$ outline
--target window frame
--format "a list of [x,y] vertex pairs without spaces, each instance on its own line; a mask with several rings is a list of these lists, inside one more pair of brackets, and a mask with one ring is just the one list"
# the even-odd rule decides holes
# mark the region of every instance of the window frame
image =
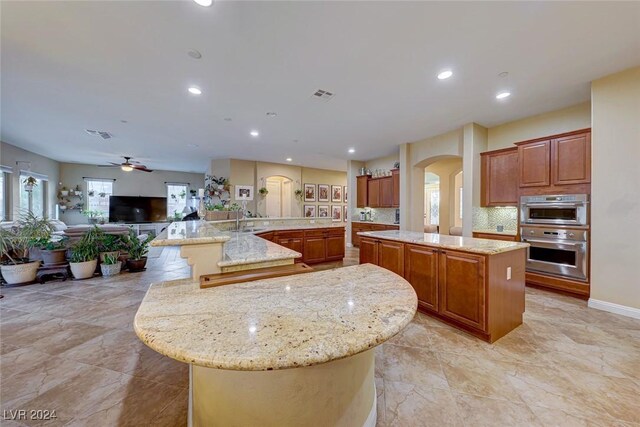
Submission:
[[[85,192],[86,196],[85,201],[85,211],[94,210],[90,205],[91,200],[96,197],[101,197],[96,195],[92,196],[89,195],[90,188],[90,184],[94,183],[109,184],[111,187],[110,192],[104,192],[109,196],[113,196],[115,188],[115,179],[105,178],[94,178],[84,177]],[[107,207],[105,212],[103,209],[94,209],[99,210],[105,214],[101,217],[106,221],[104,222],[109,222],[109,200],[107,196]]]
[[[188,204],[187,202],[189,194],[189,190],[190,184],[181,182],[165,182],[165,190],[167,201],[167,213],[167,219],[174,218],[176,213],[182,217],[183,211]],[[180,206],[181,204],[185,204],[182,209],[176,210],[174,209],[175,213],[170,209],[171,201],[171,195],[176,193],[170,193],[170,187],[183,187],[185,194],[183,203],[182,203],[177,199],[177,205]],[[179,196],[180,193],[176,194]]]

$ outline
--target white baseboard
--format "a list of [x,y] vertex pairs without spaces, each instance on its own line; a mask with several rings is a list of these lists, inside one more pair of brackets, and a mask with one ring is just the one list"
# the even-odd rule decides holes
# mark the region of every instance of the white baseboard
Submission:
[[637,319],[640,319],[640,309],[626,306],[614,303],[603,301],[590,298],[588,301],[588,307],[609,312]]
[[349,248],[354,247],[352,243],[346,243],[346,247],[351,247]]

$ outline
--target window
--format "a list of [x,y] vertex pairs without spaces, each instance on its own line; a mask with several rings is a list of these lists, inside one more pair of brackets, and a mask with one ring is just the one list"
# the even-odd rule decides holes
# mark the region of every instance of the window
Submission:
[[182,218],[183,214],[183,211],[186,206],[187,201],[188,185],[179,183],[167,183],[167,217],[178,217]]
[[109,209],[109,198],[113,193],[113,180],[90,179],[86,179],[87,191],[87,201],[86,210],[94,212],[93,217],[100,217],[108,221]]
[[[20,174],[20,212],[30,212],[35,215],[42,218],[46,216],[46,198],[48,182],[44,179],[37,177],[27,172]],[[30,191],[27,191],[24,181],[29,177],[33,177],[36,181]]]
[[425,209],[425,225],[439,225],[440,182],[438,175],[428,172],[425,175],[425,191],[424,195]]

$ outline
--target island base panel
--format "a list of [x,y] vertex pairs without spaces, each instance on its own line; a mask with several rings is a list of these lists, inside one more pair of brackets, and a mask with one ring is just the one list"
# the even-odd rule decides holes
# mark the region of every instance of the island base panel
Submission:
[[180,253],[181,257],[187,259],[187,263],[191,268],[191,277],[197,281],[201,275],[221,273],[221,269],[218,265],[218,263],[223,257],[223,243],[209,243],[203,244],[185,245],[181,246]]
[[376,421],[376,397],[374,377],[374,349],[353,356],[322,364],[307,367],[268,371],[234,371],[192,366],[192,412],[190,416],[194,427],[213,426],[242,426],[246,425],[275,426],[327,425],[339,427],[374,426]]

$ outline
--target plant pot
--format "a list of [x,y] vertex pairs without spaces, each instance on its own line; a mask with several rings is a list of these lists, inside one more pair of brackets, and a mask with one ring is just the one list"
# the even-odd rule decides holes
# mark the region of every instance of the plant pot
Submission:
[[228,219],[232,219],[233,220],[237,219],[240,214],[240,212],[236,211],[231,211],[229,212],[228,213]]
[[66,249],[60,249],[56,250],[41,250],[40,252],[43,263],[47,265],[64,263],[65,259]]
[[27,262],[29,263],[3,265],[0,266],[0,270],[5,281],[10,285],[31,282],[35,280],[38,268],[40,265],[40,261]]
[[61,196],[65,197],[69,195],[69,191],[65,190],[63,190],[59,193],[61,193]]
[[88,278],[93,277],[95,271],[97,266],[97,259],[92,260],[84,262],[70,263],[70,268],[74,278],[79,279],[84,279]]
[[113,276],[119,274],[121,270],[121,263],[122,262],[118,261],[114,264],[100,264],[101,271],[103,276],[107,277],[108,276]]
[[106,255],[110,255],[115,257],[118,258],[119,256],[119,251],[113,251],[109,252],[100,252],[100,262],[103,263]]
[[147,257],[143,257],[140,259],[135,260],[131,259],[127,259],[127,266],[129,271],[132,272],[136,272],[144,270],[147,261]]
[[98,223],[98,218],[88,218],[88,223],[94,225]]
[[127,253],[120,253],[119,258],[118,256],[118,261],[121,262],[121,271],[126,269],[128,266],[127,261],[129,258],[129,254]]
[[210,221],[216,221],[229,219],[228,218],[229,211],[206,211],[205,216],[205,220]]

